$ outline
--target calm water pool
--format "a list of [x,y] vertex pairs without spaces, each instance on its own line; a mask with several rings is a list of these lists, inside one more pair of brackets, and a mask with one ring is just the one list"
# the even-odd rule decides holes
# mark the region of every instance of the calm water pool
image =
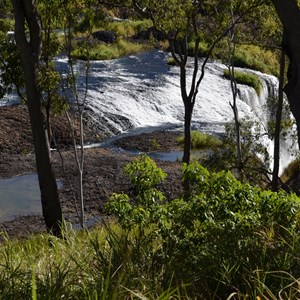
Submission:
[[[42,212],[39,187],[37,174],[31,174],[27,175],[19,176],[6,179],[0,179],[0,222],[8,221],[14,219],[14,217],[21,215],[37,214],[41,214]],[[61,187],[62,183],[58,180],[58,186]]]

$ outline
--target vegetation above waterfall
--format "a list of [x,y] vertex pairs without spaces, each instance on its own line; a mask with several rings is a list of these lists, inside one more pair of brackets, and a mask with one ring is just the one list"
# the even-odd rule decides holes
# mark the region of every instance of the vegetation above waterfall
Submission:
[[[254,74],[242,72],[236,70],[234,74],[234,78],[237,83],[244,84],[253,87],[258,95],[260,95],[261,90],[262,86],[261,82],[258,76]],[[224,72],[224,76],[229,79],[230,79],[232,75],[230,73],[228,69],[227,68]]]

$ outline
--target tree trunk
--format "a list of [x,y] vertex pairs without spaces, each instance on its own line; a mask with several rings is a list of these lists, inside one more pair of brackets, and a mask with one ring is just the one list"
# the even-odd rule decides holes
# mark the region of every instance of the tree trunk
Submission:
[[188,102],[186,105],[185,103],[186,108],[185,109],[184,130],[184,143],[183,160],[182,158],[183,163],[189,164],[190,163],[191,151],[191,127],[192,113],[192,109],[190,109],[189,104]]
[[300,11],[297,4],[296,0],[272,0],[278,15],[282,23],[284,28],[283,39],[283,43],[282,47],[288,57],[290,61],[287,76],[288,82],[284,89],[290,104],[291,111],[295,117],[298,131],[298,144],[300,149]]
[[278,188],[278,178],[280,162],[280,142],[281,124],[284,94],[283,96],[284,73],[285,69],[285,54],[283,50],[281,51],[280,68],[279,88],[278,97],[278,101],[276,113],[275,133],[274,140],[274,164],[272,176],[272,190],[277,192]]
[[[41,105],[41,94],[38,88],[37,78],[39,58],[41,49],[41,42],[40,27],[37,14],[32,0],[13,0],[14,13],[15,17],[15,39],[21,55],[24,72],[28,107],[34,144],[38,177],[41,194],[42,210],[46,225],[48,231],[57,236],[61,236],[61,225],[63,220],[56,181],[51,165],[50,158],[49,144],[47,134],[47,130]],[[29,42],[25,33],[25,22],[27,23],[29,31]]]
[[[183,157],[182,162],[188,164],[190,163],[191,155],[191,127],[192,115],[193,107],[189,98],[186,98],[184,102],[185,108],[184,129],[184,146]],[[189,178],[185,178],[183,182],[184,196],[185,201],[189,200],[190,194],[190,182]]]

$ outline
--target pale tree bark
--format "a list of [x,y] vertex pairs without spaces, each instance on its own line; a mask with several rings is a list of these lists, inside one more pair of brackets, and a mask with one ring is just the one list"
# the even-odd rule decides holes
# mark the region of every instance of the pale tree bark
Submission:
[[296,0],[271,0],[282,23],[284,29],[283,36],[283,42],[282,47],[289,59],[289,66],[287,76],[288,82],[284,88],[284,92],[286,93],[290,106],[292,112],[295,118],[297,126],[298,132],[298,144],[300,149],[300,11]]
[[[237,83],[235,77],[235,61],[236,41],[236,37],[237,33],[236,30],[236,26],[233,26],[231,30],[228,32],[227,39],[229,51],[229,64],[228,68],[230,77],[230,81],[232,94],[232,104],[230,101],[229,103],[233,111],[234,117],[234,121],[236,134],[235,141],[236,145],[237,165],[238,174],[241,181],[243,181],[243,165],[242,154],[241,131],[241,127],[238,110],[237,103],[237,96],[238,92]],[[234,15],[232,9],[230,11],[232,21],[234,19]]]
[[[49,144],[46,125],[42,111],[41,100],[41,94],[38,87],[37,77],[39,60],[41,49],[41,31],[37,13],[32,0],[12,0],[13,4],[15,20],[15,39],[20,52],[24,71],[25,83],[27,98],[27,102],[30,119],[35,151],[37,172],[38,174],[41,197],[43,215],[46,225],[48,231],[57,236],[61,236],[61,227],[63,218],[59,198],[56,180],[51,166]],[[26,36],[25,29],[25,24],[27,24],[29,31],[29,36]]]

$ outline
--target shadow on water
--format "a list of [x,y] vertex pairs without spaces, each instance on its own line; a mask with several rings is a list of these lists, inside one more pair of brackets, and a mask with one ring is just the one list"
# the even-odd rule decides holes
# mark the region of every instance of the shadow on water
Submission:
[[[13,220],[17,216],[23,215],[37,214],[41,214],[42,212],[39,187],[38,178],[37,174],[31,174],[27,175],[19,176],[5,179],[0,179],[0,222],[3,222]],[[58,187],[61,188],[63,183],[59,180],[57,180]]]

